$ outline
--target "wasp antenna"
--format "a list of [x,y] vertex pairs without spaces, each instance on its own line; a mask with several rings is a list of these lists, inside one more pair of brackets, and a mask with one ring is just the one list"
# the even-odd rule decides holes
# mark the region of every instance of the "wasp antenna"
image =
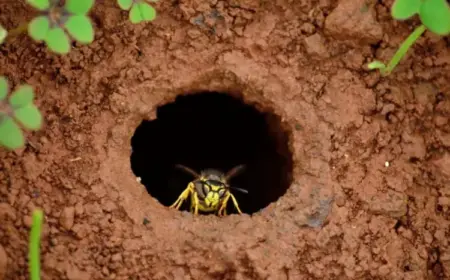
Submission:
[[180,164],[176,164],[178,165],[175,165],[175,167],[186,172],[187,173],[188,173],[194,176],[195,177],[200,177],[200,176],[197,172],[190,168]]
[[233,168],[229,171],[227,173],[225,176],[225,177],[227,181],[229,180],[233,177],[234,177],[240,173],[245,169],[245,165],[239,165]]
[[239,191],[243,193],[248,194],[248,190],[247,190],[240,188],[234,187],[230,187],[228,188],[233,189]]

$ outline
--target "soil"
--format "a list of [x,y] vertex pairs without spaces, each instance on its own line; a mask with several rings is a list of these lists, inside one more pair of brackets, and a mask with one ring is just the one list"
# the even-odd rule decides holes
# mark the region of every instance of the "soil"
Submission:
[[[387,61],[417,24],[417,19],[396,23],[388,13],[393,0],[285,0],[271,1],[169,0],[156,3],[157,19],[150,23],[132,25],[114,1],[97,1],[91,14],[96,28],[95,42],[88,46],[76,45],[66,57],[53,54],[24,34],[11,39],[0,48],[0,75],[6,75],[15,87],[24,81],[35,87],[37,104],[45,116],[45,127],[40,131],[27,134],[28,143],[25,148],[12,152],[0,149],[0,279],[14,280],[27,279],[27,245],[32,209],[42,208],[46,215],[42,244],[42,279],[450,279],[450,41],[427,32],[389,77],[366,70],[366,64],[375,58]],[[131,168],[131,139],[143,120],[155,120],[159,107],[175,101],[177,96],[199,92],[224,92],[239,98],[259,111],[265,123],[254,149],[238,158],[246,149],[233,153],[224,145],[252,147],[239,132],[221,142],[221,126],[194,126],[197,130],[178,134],[177,141],[148,141],[147,149],[132,151],[140,156],[141,174]],[[227,170],[240,160],[250,160],[250,172],[238,186],[252,190],[241,202],[244,213],[221,218],[213,215],[194,215],[166,207],[177,197],[173,191],[169,198],[163,188],[152,196],[146,191],[156,187],[143,181],[164,171],[152,169],[173,163],[179,150],[194,169],[205,168],[213,146],[198,154],[185,152],[200,137],[203,144],[218,140],[219,147],[213,148],[228,160],[223,164],[219,156],[210,164]],[[34,17],[34,11],[22,1],[0,1],[0,23],[9,30]],[[170,161],[160,152],[156,161],[148,151],[159,151],[151,143],[160,143]],[[216,115],[239,116],[231,109]],[[215,114],[205,110],[204,121]],[[252,122],[243,118],[251,132]],[[155,184],[172,178],[162,176]],[[234,119],[229,124],[239,125],[239,119]],[[234,133],[231,125],[226,133]]]

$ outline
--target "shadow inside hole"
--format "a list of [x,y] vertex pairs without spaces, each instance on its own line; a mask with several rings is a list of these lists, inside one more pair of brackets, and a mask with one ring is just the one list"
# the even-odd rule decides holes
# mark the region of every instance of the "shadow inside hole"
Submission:
[[[292,159],[288,146],[288,133],[282,130],[279,117],[269,113],[261,113],[255,108],[232,96],[222,93],[203,92],[184,96],[178,96],[175,102],[160,106],[157,110],[157,119],[152,121],[143,121],[136,130],[131,140],[132,150],[131,167],[135,175],[141,179],[149,194],[166,206],[171,206],[193,178],[193,176],[175,168],[175,164],[182,164],[200,173],[202,169],[213,168],[225,172],[240,164],[245,164],[246,170],[230,180],[231,186],[248,190],[248,194],[231,190],[243,212],[251,214],[267,206],[285,193],[291,182],[292,170]],[[228,213],[236,213],[231,199],[228,204]],[[190,203],[188,199],[180,209],[187,210]]]

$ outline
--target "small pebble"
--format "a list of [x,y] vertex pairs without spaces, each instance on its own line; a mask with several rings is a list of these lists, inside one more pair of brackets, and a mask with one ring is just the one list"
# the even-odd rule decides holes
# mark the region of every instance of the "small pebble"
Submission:
[[123,259],[121,254],[119,253],[112,255],[111,260],[114,262],[122,262],[122,258]]
[[76,204],[75,207],[75,212],[77,216],[81,216],[84,212],[84,208],[82,203],[80,202]]
[[75,209],[74,207],[66,207],[61,214],[60,219],[60,224],[64,229],[69,230],[73,227],[74,223]]
[[31,228],[32,222],[32,217],[31,217],[27,215],[25,217],[24,215],[23,222],[24,226],[28,227],[26,228]]
[[344,206],[345,204],[345,197],[342,195],[338,195],[340,196],[337,196],[335,201],[337,206],[340,207]]

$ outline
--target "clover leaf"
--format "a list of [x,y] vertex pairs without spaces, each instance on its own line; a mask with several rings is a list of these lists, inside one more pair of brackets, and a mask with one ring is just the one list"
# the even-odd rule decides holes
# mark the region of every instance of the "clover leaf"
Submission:
[[32,87],[28,85],[22,85],[11,95],[9,99],[9,103],[12,107],[14,109],[22,107],[28,105],[32,103],[34,98],[34,93]]
[[83,15],[87,14],[92,7],[94,3],[94,0],[67,0],[65,5],[65,9],[70,13],[76,15]]
[[[94,39],[94,30],[90,18],[86,15],[94,4],[94,0],[67,0],[65,4],[61,9],[58,5],[60,1],[52,1],[50,5],[49,0],[27,0],[32,6],[44,12],[44,14],[33,19],[28,26],[28,33],[35,41],[44,41],[50,50],[56,53],[63,54],[67,54],[70,50],[71,42],[72,38],[82,44],[90,44]],[[56,12],[57,16],[54,15]]]
[[450,32],[450,7],[446,0],[425,0],[420,7],[419,13],[420,19],[422,22],[429,30],[438,35],[448,35]]
[[33,104],[34,94],[33,88],[29,85],[21,85],[17,90],[13,92],[9,99],[9,104],[14,112],[15,118],[26,128],[32,130],[37,130],[41,128],[42,122],[42,117],[37,107]]
[[29,104],[25,106],[15,110],[14,113],[15,118],[27,129],[32,130],[37,130],[41,128],[42,124],[42,117],[40,112],[37,107],[33,104]]
[[131,7],[134,1],[132,0],[118,0],[118,3],[121,9],[125,10],[129,10]]
[[9,149],[16,149],[22,147],[24,144],[24,137],[22,132],[19,127],[11,117],[5,116],[0,115],[0,145],[4,146]]
[[94,39],[94,33],[93,28],[89,19],[89,18],[83,15],[76,15],[69,17],[69,18],[65,24],[65,26],[67,29],[69,34],[76,40],[81,43],[91,43]]
[[45,39],[50,28],[50,23],[49,19],[45,16],[39,16],[35,18],[28,24],[28,31],[31,37],[36,41],[45,40]]
[[391,11],[392,17],[398,20],[404,20],[409,18],[413,16],[418,13],[421,6],[422,0],[396,0],[393,5]]
[[14,149],[22,147],[25,141],[22,131],[19,125],[20,123],[25,129],[32,130],[38,130],[41,128],[43,120],[40,112],[37,107],[33,104],[34,94],[33,88],[28,85],[21,85],[12,93],[7,102],[6,99],[8,92],[8,83],[5,77],[0,77],[0,145],[4,146],[9,149]]
[[145,21],[153,21],[156,16],[156,12],[154,8],[147,3],[143,2],[138,3],[134,4],[130,11],[129,18],[131,22],[135,24],[138,23]]
[[156,17],[156,10],[149,4],[144,0],[118,0],[118,3],[121,9],[126,10],[130,10],[129,15],[129,20],[134,24],[135,24],[146,21],[151,21],[155,19]]
[[62,28],[58,27],[49,30],[46,35],[45,40],[49,48],[53,51],[57,53],[64,54],[68,53],[70,50],[70,44],[69,39],[67,35]]

